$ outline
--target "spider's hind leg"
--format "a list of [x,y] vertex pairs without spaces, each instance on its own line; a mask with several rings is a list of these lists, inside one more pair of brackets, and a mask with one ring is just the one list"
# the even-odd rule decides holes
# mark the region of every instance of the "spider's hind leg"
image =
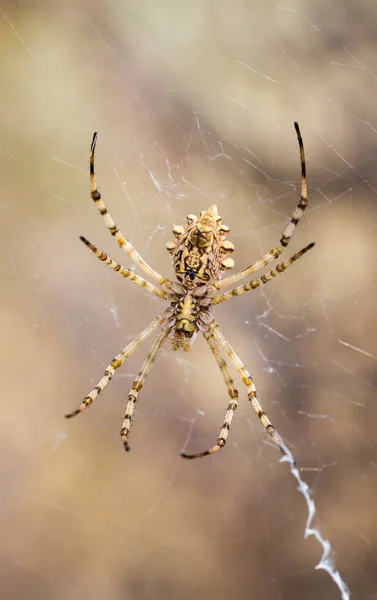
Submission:
[[111,267],[115,272],[119,272],[123,277],[127,278],[134,283],[163,299],[167,298],[166,292],[158,288],[148,281],[128,269],[125,268],[120,264],[116,262],[109,256],[95,246],[88,240],[84,236],[80,236],[80,240],[90,249],[97,258],[105,264]]
[[265,254],[262,258],[256,261],[246,268],[239,272],[219,281],[215,285],[216,289],[219,290],[225,287],[232,285],[253,273],[260,270],[272,261],[278,258],[283,251],[289,244],[295,230],[308,204],[306,168],[304,147],[302,138],[298,123],[296,121],[294,125],[299,146],[301,167],[301,194],[299,199],[278,245]]
[[119,246],[129,257],[137,265],[150,277],[156,282],[165,288],[170,289],[171,283],[169,279],[164,277],[157,272],[143,259],[130,242],[126,239],[113,220],[99,192],[96,184],[94,163],[95,159],[95,150],[98,137],[98,133],[95,131],[90,148],[90,175],[91,197],[94,202],[97,209],[101,215],[110,233],[115,239]]

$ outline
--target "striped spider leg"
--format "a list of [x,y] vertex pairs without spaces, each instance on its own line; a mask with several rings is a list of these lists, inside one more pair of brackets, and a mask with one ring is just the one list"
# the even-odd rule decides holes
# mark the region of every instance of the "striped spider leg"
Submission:
[[97,258],[105,264],[109,266],[116,272],[118,272],[126,278],[127,278],[134,283],[163,299],[167,298],[166,292],[158,288],[148,281],[129,270],[125,268],[120,264],[116,262],[112,259],[105,253],[101,251],[84,237],[80,235],[80,240],[92,251]]
[[233,380],[230,375],[226,360],[222,356],[219,347],[225,350],[231,362],[240,376],[244,384],[247,388],[248,398],[258,418],[273,441],[283,454],[286,454],[285,445],[261,406],[257,398],[257,393],[254,382],[250,374],[236,352],[227,340],[219,326],[213,321],[210,326],[210,331],[204,335],[214,355],[227,386],[229,395],[231,399],[228,405],[222,427],[216,444],[207,450],[193,454],[180,453],[182,457],[190,459],[199,458],[213,453],[224,447],[227,441],[229,432],[234,415],[238,405],[238,391],[235,389]]
[[171,313],[171,309],[169,307],[158,316],[138,335],[113,359],[107,367],[102,378],[89,394],[84,399],[78,409],[77,409],[70,413],[65,415],[67,419],[73,417],[84,411],[97,397],[111,380],[115,372],[124,362],[158,327],[164,323]]
[[191,459],[203,457],[219,450],[225,445],[234,415],[235,412],[238,406],[238,392],[234,385],[234,382],[230,374],[226,360],[222,356],[213,332],[211,327],[211,331],[202,333],[208,343],[215,358],[224,380],[230,397],[222,428],[219,435],[216,445],[204,451],[194,454],[180,453],[183,458]]
[[[219,450],[225,446],[233,418],[238,405],[238,393],[231,378],[226,360],[222,357],[221,350],[224,350],[247,388],[249,400],[257,416],[274,443],[278,446],[282,453],[286,453],[284,443],[259,403],[255,386],[252,377],[239,357],[227,340],[218,325],[213,320],[209,325],[208,330],[203,334],[208,343],[221,371],[231,399],[228,405],[225,418],[216,445],[202,452],[193,454],[181,453],[182,457],[191,459],[203,457]],[[237,282],[263,267],[273,260],[277,258],[288,245],[295,229],[307,205],[307,190],[305,156],[302,138],[298,124],[294,123],[299,145],[301,165],[301,196],[295,210],[278,246],[269,252],[249,267],[230,277],[212,282],[213,288],[218,290]],[[313,247],[315,243],[311,243],[304,248],[260,277],[217,296],[212,294],[209,305],[213,306],[267,283],[284,271]],[[228,257],[219,264],[224,268],[232,268],[234,264],[233,260]],[[222,246],[224,252],[230,252],[235,248],[229,242],[223,241]],[[221,233],[226,234],[230,229],[222,225]]]
[[93,200],[97,209],[103,218],[108,230],[115,239],[120,247],[130,258],[134,263],[140,267],[143,271],[160,285],[170,289],[171,283],[169,279],[162,276],[147,264],[133,246],[123,235],[115,224],[96,186],[94,164],[95,150],[98,137],[98,133],[94,132],[90,150],[90,175],[91,197]]
[[244,384],[247,388],[248,398],[257,416],[260,420],[266,431],[271,437],[273,441],[279,448],[284,455],[285,453],[284,445],[271,422],[262,408],[257,398],[257,394],[254,382],[250,374],[243,363],[226,338],[218,325],[214,323],[213,330],[216,338],[225,350],[241,378]]
[[[203,333],[217,362],[227,387],[231,400],[228,405],[224,421],[216,445],[209,449],[192,455],[181,453],[182,457],[191,459],[205,456],[219,450],[225,445],[234,415],[238,405],[238,392],[235,388],[233,380],[230,375],[227,363],[221,354],[219,347],[224,349],[248,390],[248,398],[262,424],[267,432],[283,454],[285,454],[284,445],[275,428],[271,423],[258,401],[256,389],[252,377],[226,338],[217,323],[211,322],[208,332]],[[269,282],[277,275],[282,272],[316,244],[312,243],[286,261],[277,266],[264,275],[258,278],[218,296],[214,296],[211,300],[212,306],[235,297]]]
[[257,398],[257,394],[254,382],[250,374],[236,352],[227,340],[219,326],[215,322],[212,327],[216,339],[225,350],[247,389],[248,398],[257,416],[260,420],[266,431],[271,437],[273,442],[277,445],[283,454],[285,454],[285,446],[273,425],[262,408]]
[[315,242],[312,242],[287,260],[279,264],[264,275],[256,279],[251,280],[246,283],[220,295],[214,296],[211,300],[211,305],[215,305],[251,290],[258,288],[261,284],[265,284],[281,273],[282,273],[292,264],[298,259],[315,246]]
[[172,328],[166,327],[160,333],[152,347],[141,368],[138,375],[133,384],[128,396],[128,400],[125,415],[120,434],[125,450],[129,452],[130,448],[127,440],[131,425],[131,421],[138,395],[143,385],[145,379],[152,366],[157,354],[166,338],[169,334]]
[[[224,421],[216,445],[210,449],[191,455],[182,452],[181,456],[185,458],[199,458],[220,450],[226,443],[233,418],[238,405],[238,392],[235,388],[233,380],[230,375],[227,363],[221,354],[219,347],[224,349],[248,390],[248,398],[257,415],[265,429],[279,449],[285,454],[284,444],[274,427],[258,402],[256,389],[252,377],[239,357],[225,337],[219,326],[215,322],[211,322],[208,332],[203,333],[214,355],[224,379],[231,399],[228,405]],[[312,243],[264,275],[258,278],[218,296],[214,296],[211,300],[211,305],[215,305],[267,283],[298,259],[316,244]]]
[[298,202],[290,220],[280,240],[279,244],[268,252],[260,259],[251,264],[250,266],[233,275],[215,283],[214,286],[218,290],[234,284],[242,279],[259,270],[278,257],[288,245],[296,227],[306,208],[308,203],[307,196],[307,186],[306,169],[304,148],[301,134],[299,126],[296,121],[294,125],[296,132],[299,145],[301,165],[301,196]]
[[94,134],[90,150],[90,174],[91,196],[107,227],[118,244],[134,263],[156,283],[148,281],[116,262],[81,236],[83,242],[99,260],[127,279],[168,303],[168,307],[162,312],[111,361],[99,382],[84,399],[78,409],[65,416],[70,418],[84,411],[97,397],[111,380],[115,372],[134,351],[157,329],[161,328],[130,390],[124,418],[120,434],[125,450],[129,450],[128,439],[133,415],[139,393],[159,351],[169,337],[174,351],[190,351],[197,333],[202,333],[212,352],[225,382],[230,399],[217,443],[206,451],[193,454],[181,453],[184,458],[197,458],[214,453],[225,446],[233,418],[238,405],[238,394],[231,376],[225,355],[240,376],[247,389],[248,398],[257,416],[274,443],[284,454],[285,445],[259,403],[253,379],[215,321],[212,312],[213,306],[267,283],[284,271],[315,245],[310,244],[260,277],[249,281],[224,293],[216,295],[216,291],[233,284],[255,272],[277,258],[288,244],[307,204],[307,193],[304,149],[299,128],[295,122],[300,151],[302,182],[301,197],[278,246],[247,268],[232,276],[222,279],[223,273],[235,265],[229,254],[234,250],[234,245],[226,239],[229,228],[223,224],[216,205],[198,215],[188,215],[186,226],[176,225],[173,230],[175,241],[167,242],[166,247],[171,255],[177,281],[172,281],[162,276],[145,262],[130,242],[126,240],[113,221],[96,187],[94,168],[94,156],[97,138]]

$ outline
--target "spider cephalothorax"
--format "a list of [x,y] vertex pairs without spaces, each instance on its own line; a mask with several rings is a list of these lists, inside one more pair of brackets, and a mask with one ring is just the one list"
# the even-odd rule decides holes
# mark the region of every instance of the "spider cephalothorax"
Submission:
[[101,379],[77,409],[66,416],[73,417],[86,409],[110,381],[116,369],[157,329],[161,329],[130,390],[124,419],[120,434],[125,449],[129,451],[128,438],[133,414],[140,390],[157,354],[167,338],[171,338],[174,350],[182,349],[186,351],[190,349],[196,333],[202,333],[215,358],[226,385],[230,399],[217,443],[206,451],[193,454],[181,453],[186,458],[197,458],[213,453],[224,447],[227,440],[233,417],[238,405],[238,392],[229,371],[227,360],[230,360],[246,387],[248,398],[257,416],[274,443],[285,453],[284,444],[259,403],[255,386],[252,377],[224,335],[212,314],[212,307],[265,284],[278,275],[314,246],[310,244],[263,275],[217,295],[216,292],[226,287],[231,286],[261,269],[276,259],[288,245],[295,229],[307,205],[307,193],[304,148],[298,124],[295,123],[301,158],[301,196],[278,245],[266,253],[263,257],[237,273],[223,279],[223,272],[234,267],[234,261],[229,255],[234,249],[233,244],[225,238],[230,229],[222,224],[216,205],[200,213],[199,217],[188,215],[186,227],[176,226],[173,230],[176,241],[167,243],[167,248],[171,254],[177,282],[162,276],[146,263],[130,242],[125,238],[113,221],[96,187],[94,168],[94,156],[97,139],[97,132],[93,137],[90,154],[90,174],[91,196],[108,229],[126,255],[156,283],[150,282],[116,262],[83,237],[82,241],[99,259],[129,280],[170,304],[110,362]]
[[213,286],[206,284],[198,285],[189,289],[184,285],[173,281],[171,291],[168,295],[172,309],[172,313],[167,322],[169,327],[172,329],[173,349],[177,350],[181,349],[185,351],[190,350],[193,342],[198,331],[204,332],[208,330],[210,324],[213,320],[213,316],[211,312],[211,296],[215,290]]

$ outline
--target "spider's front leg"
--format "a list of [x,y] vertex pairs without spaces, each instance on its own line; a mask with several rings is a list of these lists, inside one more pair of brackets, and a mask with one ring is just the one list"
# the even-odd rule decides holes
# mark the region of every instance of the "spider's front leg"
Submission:
[[257,392],[252,377],[239,357],[225,337],[219,326],[215,323],[211,324],[211,328],[214,334],[215,338],[225,350],[234,366],[239,374],[248,391],[248,398],[257,416],[260,420],[266,431],[270,436],[272,440],[284,455],[287,454],[284,443],[280,436],[264,411],[257,398]]
[[189,459],[199,458],[213,453],[224,447],[226,443],[233,418],[238,405],[238,392],[234,385],[234,382],[229,372],[228,366],[225,360],[222,356],[214,337],[213,333],[209,332],[204,332],[203,334],[210,347],[219,367],[228,390],[228,393],[231,399],[228,405],[224,421],[216,445],[204,451],[193,454],[181,453],[182,457]]
[[140,370],[138,375],[133,384],[128,397],[128,401],[125,415],[120,434],[122,442],[123,442],[125,451],[129,451],[130,449],[127,438],[128,438],[131,425],[131,421],[138,395],[150,370],[158,352],[161,348],[164,341],[172,329],[166,326],[162,331],[156,340],[151,349]]
[[153,331],[157,329],[166,319],[170,314],[170,309],[168,308],[159,315],[138,335],[115,357],[107,367],[102,378],[89,394],[84,399],[79,407],[70,413],[65,415],[66,418],[71,418],[83,412],[97,397],[111,380],[116,370],[121,367],[125,360],[151,335]]

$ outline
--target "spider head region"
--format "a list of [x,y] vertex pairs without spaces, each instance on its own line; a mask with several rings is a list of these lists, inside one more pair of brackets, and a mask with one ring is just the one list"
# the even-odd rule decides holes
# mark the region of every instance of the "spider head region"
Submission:
[[[209,313],[209,306],[204,306],[202,296],[199,297],[182,285],[175,282],[172,287],[171,302],[171,317],[169,325],[172,329],[172,340],[173,350],[178,350],[189,351],[196,336],[196,333],[199,329],[203,310]],[[201,286],[200,293],[207,295],[206,287]]]

